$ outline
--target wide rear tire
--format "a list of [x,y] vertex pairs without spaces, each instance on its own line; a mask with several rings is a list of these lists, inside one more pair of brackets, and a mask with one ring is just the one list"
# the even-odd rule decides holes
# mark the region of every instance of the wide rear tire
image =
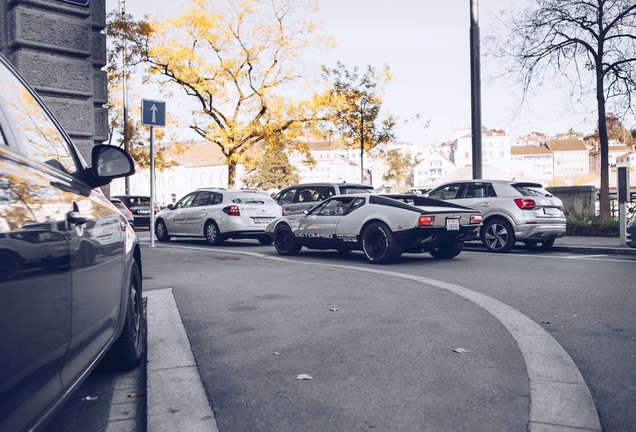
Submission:
[[403,251],[403,245],[395,236],[392,232],[384,223],[378,222],[373,222],[367,227],[362,235],[362,249],[367,259],[371,262],[377,264],[386,264],[396,261],[401,255]]
[[282,255],[297,255],[300,251],[302,247],[296,240],[293,232],[289,226],[285,224],[281,224],[276,227],[274,234],[274,245],[278,253]]
[[463,249],[464,242],[455,242],[451,243],[446,243],[442,244],[429,253],[435,258],[440,259],[450,259],[455,257],[460,254]]

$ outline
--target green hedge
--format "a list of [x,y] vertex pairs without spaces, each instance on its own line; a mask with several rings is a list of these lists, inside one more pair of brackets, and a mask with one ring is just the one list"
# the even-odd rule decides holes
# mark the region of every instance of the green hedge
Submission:
[[586,213],[579,213],[577,214],[571,214],[567,216],[567,220],[566,235],[571,236],[586,236],[609,237],[620,237],[620,223],[616,220],[604,220],[592,214]]

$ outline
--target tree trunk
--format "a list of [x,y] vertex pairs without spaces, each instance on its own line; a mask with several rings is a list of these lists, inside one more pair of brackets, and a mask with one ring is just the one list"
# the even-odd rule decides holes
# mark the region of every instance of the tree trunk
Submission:
[[228,189],[234,189],[235,187],[236,176],[237,162],[231,158],[228,158]]
[[[611,215],[610,208],[609,185],[609,169],[608,146],[608,137],[606,121],[606,115],[604,91],[604,77],[602,69],[603,65],[597,60],[596,71],[596,95],[598,110],[598,123],[600,147],[601,158],[600,169],[600,213],[599,215],[601,219],[610,219]],[[598,59],[602,58],[602,52],[599,52]]]

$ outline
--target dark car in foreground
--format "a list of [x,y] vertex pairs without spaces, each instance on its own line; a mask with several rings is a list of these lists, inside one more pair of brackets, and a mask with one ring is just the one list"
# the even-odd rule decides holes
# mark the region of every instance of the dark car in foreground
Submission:
[[631,219],[626,228],[626,245],[633,248],[636,248],[636,215],[634,215]]
[[115,146],[97,145],[93,147],[91,165],[85,162],[69,138],[36,94],[0,54],[0,220],[0,431],[17,432],[41,428],[72,394],[103,358],[120,369],[129,369],[138,365],[144,354],[142,300],[142,266],[139,242],[125,218],[99,189],[115,178],[133,174],[134,166],[131,157],[123,150]]
[[473,209],[437,200],[420,197],[411,197],[412,205],[392,197],[369,194],[336,195],[300,214],[282,217],[268,224],[266,231],[273,239],[276,250],[283,255],[297,255],[303,247],[322,250],[333,249],[343,252],[362,250],[366,258],[373,263],[382,264],[394,262],[404,253],[430,253],[434,258],[446,259],[455,257],[462,251],[464,242],[475,238],[481,222],[481,213]]

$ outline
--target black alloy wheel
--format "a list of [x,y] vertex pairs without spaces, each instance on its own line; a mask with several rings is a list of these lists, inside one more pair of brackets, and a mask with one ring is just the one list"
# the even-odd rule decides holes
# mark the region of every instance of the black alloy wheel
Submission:
[[463,249],[464,242],[451,242],[447,243],[442,244],[429,253],[435,258],[440,259],[450,259],[455,257],[460,254]]
[[296,240],[293,232],[290,227],[286,224],[281,224],[276,227],[274,235],[274,245],[278,253],[282,255],[297,255],[300,251],[302,247]]
[[362,245],[363,251],[367,259],[373,263],[382,264],[390,263],[396,261],[401,255],[403,251],[403,246],[391,231],[384,223],[378,222],[372,222],[365,230],[362,236]]

